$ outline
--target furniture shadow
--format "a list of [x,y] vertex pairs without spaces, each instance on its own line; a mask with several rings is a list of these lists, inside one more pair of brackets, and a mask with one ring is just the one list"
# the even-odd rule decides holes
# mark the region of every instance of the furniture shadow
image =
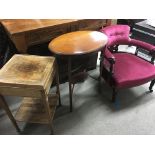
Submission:
[[100,100],[102,100],[105,105],[109,107],[112,111],[117,111],[122,110],[128,108],[133,108],[137,106],[139,106],[145,104],[149,104],[150,101],[155,99],[153,95],[153,93],[151,93],[148,91],[148,87],[140,86],[135,87],[133,88],[127,89],[123,89],[119,91],[116,100],[116,102],[112,102],[112,89],[105,83],[97,83],[95,86],[95,90],[100,94],[99,96]]
[[[48,124],[44,124],[28,123],[24,123],[24,126],[23,124],[22,130],[20,134],[23,135],[50,135],[50,130]],[[60,118],[70,113],[69,108],[69,106],[63,105],[62,106],[58,106],[56,110],[56,112],[54,116],[53,122],[53,124],[55,120]]]
[[23,128],[22,126],[20,135],[50,135],[50,130],[48,124],[43,124],[29,123],[24,123]]

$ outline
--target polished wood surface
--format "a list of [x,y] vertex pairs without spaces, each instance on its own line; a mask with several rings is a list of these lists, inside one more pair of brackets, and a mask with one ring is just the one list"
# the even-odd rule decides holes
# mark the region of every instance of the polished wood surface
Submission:
[[76,55],[85,54],[97,51],[104,47],[107,42],[107,36],[100,32],[96,31],[77,31],[69,33],[60,36],[51,41],[49,45],[49,49],[56,54],[65,55]]
[[16,47],[19,53],[27,53],[27,50],[30,46],[44,43],[50,41],[50,40],[55,38],[60,35],[70,32],[80,30],[97,30],[102,27],[109,25],[111,20],[103,19],[54,19],[9,19],[5,20],[5,19],[1,21],[1,22],[9,37],[12,41]]
[[64,34],[54,39],[49,43],[49,50],[57,55],[65,56],[64,55],[68,56],[68,70],[69,88],[70,106],[70,112],[72,112],[72,98],[74,86],[74,83],[72,87],[72,77],[71,73],[72,71],[71,56],[75,56],[93,53],[93,52],[97,52],[103,48],[106,44],[108,40],[107,36],[104,34],[100,32],[96,31],[74,31],[76,32],[72,32]]
[[16,54],[8,61],[0,71],[0,85],[3,86],[3,85],[8,86],[13,86],[18,87],[18,86],[26,88],[28,87],[42,89],[46,84],[46,82],[50,73],[54,73],[55,71],[55,58],[53,57],[36,56],[30,55],[22,55]]
[[44,28],[50,27],[57,26],[57,25],[73,22],[78,20],[74,19],[60,19],[62,20],[56,19],[52,20],[48,19],[32,19],[34,20],[30,19],[11,19],[7,20],[3,20],[2,22],[3,26],[4,24],[7,30],[11,35],[16,34],[23,33],[29,31],[29,32],[32,31]]

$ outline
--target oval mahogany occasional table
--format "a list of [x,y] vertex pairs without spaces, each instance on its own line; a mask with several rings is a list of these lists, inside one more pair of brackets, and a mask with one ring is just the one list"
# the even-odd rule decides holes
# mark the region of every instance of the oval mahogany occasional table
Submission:
[[54,39],[49,43],[49,47],[50,51],[57,55],[68,56],[68,68],[69,86],[70,105],[70,111],[72,111],[72,94],[71,75],[71,57],[77,55],[89,54],[91,53],[100,51],[106,44],[108,39],[106,35],[100,32],[96,31],[74,31],[76,32],[72,32],[64,34]]

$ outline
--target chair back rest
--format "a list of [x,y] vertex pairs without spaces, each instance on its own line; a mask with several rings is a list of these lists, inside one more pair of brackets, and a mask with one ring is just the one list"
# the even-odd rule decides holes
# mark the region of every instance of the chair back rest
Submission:
[[130,40],[129,34],[130,32],[130,27],[127,25],[111,25],[113,26],[108,26],[100,30],[102,32],[107,35],[108,39],[107,47],[121,44],[127,44]]

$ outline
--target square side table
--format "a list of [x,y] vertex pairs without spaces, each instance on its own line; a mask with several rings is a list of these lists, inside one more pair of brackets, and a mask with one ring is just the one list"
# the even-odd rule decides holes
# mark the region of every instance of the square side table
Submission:
[[[60,102],[59,79],[56,67],[56,62],[54,57],[37,56],[31,55],[21,55],[15,54],[5,65],[0,71],[0,94],[3,95],[17,96],[24,97],[21,103],[21,105],[17,111],[15,117],[17,121],[23,121],[27,122],[36,123],[48,124],[51,130],[53,133],[52,122],[58,101],[59,99],[59,104],[61,103]],[[56,80],[57,88],[56,93],[52,94],[49,94],[50,87],[53,81],[55,74],[56,76]],[[7,104],[4,105],[6,106],[8,110]],[[8,115],[11,120],[13,119]],[[19,129],[15,126],[17,130]]]

